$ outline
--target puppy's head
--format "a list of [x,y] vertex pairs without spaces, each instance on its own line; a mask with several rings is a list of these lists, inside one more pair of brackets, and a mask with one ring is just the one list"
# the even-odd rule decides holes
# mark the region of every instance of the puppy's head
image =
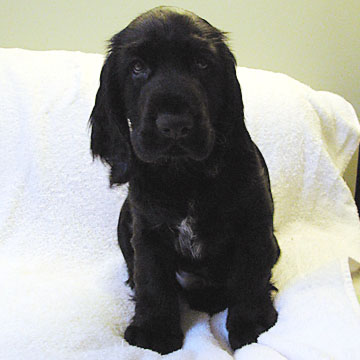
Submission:
[[92,126],[91,147],[94,156],[99,156],[112,167],[111,183],[124,183],[130,179],[134,160],[152,164],[179,162],[197,162],[206,160],[214,150],[218,139],[224,144],[224,138],[231,129],[236,118],[241,122],[243,118],[240,88],[235,76],[235,59],[225,43],[224,34],[193,13],[177,9],[160,7],[143,14],[130,23],[126,28],[111,39],[109,51],[101,73],[100,85],[90,120]]

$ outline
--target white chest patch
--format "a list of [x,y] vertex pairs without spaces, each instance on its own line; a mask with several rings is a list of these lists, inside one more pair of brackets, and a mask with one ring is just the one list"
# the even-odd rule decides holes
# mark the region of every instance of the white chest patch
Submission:
[[206,280],[197,275],[182,271],[181,270],[176,273],[176,278],[178,282],[183,289],[189,289],[187,290],[194,289],[198,289],[206,286],[207,283]]
[[196,236],[193,230],[194,219],[189,216],[183,220],[178,227],[179,232],[179,236],[178,240],[179,244],[179,251],[185,256],[191,257],[197,259],[201,258],[201,254],[202,248],[201,243],[197,240]]

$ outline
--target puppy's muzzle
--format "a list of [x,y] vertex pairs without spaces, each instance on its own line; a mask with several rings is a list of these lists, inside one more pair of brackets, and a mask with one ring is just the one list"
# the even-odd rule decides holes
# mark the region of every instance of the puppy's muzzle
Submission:
[[178,114],[162,113],[157,116],[156,122],[156,126],[158,131],[163,137],[168,138],[174,140],[182,139],[188,137],[192,132],[194,126],[194,122],[192,116],[188,114],[182,114],[180,115]]

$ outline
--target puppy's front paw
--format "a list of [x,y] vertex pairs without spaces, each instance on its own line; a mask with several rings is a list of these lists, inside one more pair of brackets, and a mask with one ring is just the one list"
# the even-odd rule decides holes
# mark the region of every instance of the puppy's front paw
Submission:
[[251,320],[250,321],[249,316],[245,316],[240,314],[232,313],[231,317],[228,317],[227,322],[227,326],[229,333],[229,341],[231,346],[233,350],[240,348],[248,344],[256,342],[260,334],[264,332],[270,328],[276,323],[277,319],[277,313],[272,304],[269,304],[263,311],[257,314],[251,314],[254,316],[250,316]]
[[156,330],[150,326],[152,325],[146,326],[142,325],[142,326],[131,324],[126,330],[124,335],[125,339],[129,344],[143,348],[150,349],[157,352],[161,354],[167,354],[171,352],[175,351],[181,348],[183,343],[183,334],[180,328],[175,329],[173,324],[168,327],[164,327]]
[[248,344],[256,342],[258,337],[261,332],[254,323],[243,321],[242,323],[229,329],[229,342],[232,349],[235,350],[240,348]]

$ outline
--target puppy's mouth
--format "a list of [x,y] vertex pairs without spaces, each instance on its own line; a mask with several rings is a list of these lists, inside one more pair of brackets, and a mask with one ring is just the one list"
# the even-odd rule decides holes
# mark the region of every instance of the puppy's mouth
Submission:
[[166,151],[165,152],[165,156],[172,158],[187,157],[188,155],[186,150],[180,146],[175,144],[173,145],[171,145],[169,149]]
[[176,162],[189,160],[200,161],[205,160],[210,154],[213,148],[214,142],[214,136],[212,136],[213,132],[208,136],[206,141],[199,139],[195,142],[188,143],[181,141],[174,141],[169,144],[166,148],[161,151],[160,158],[168,161],[174,161]]
[[130,135],[131,143],[134,151],[138,158],[143,161],[149,163],[167,163],[174,162],[179,163],[193,160],[194,161],[201,161],[206,159],[210,154],[213,148],[215,141],[215,133],[212,128],[204,129],[201,128],[189,136],[177,138],[176,137],[172,138],[162,136],[159,132],[152,129],[146,130],[148,131],[134,129]]
[[180,143],[174,142],[165,147],[161,149],[154,150],[143,153],[139,153],[135,148],[135,152],[141,160],[149,163],[166,164],[177,163],[175,164],[185,163],[189,161],[201,161],[206,159],[209,155],[213,146],[205,147],[200,146],[194,148],[190,146],[186,146]]
[[172,144],[167,147],[167,148],[162,150],[158,155],[155,161],[154,162],[156,163],[163,164],[178,163],[185,162],[189,160],[195,160],[196,158],[192,152],[184,147],[178,144]]

